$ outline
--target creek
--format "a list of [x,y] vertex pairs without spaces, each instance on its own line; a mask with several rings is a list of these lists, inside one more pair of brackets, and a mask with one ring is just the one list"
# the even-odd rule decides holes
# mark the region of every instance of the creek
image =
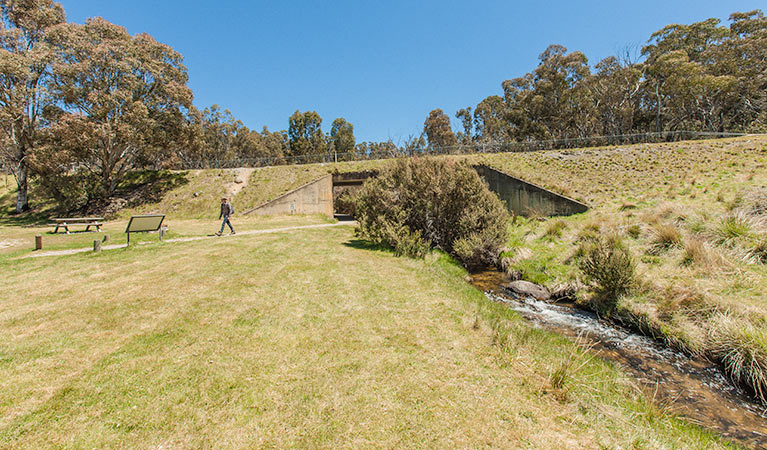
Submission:
[[531,298],[521,298],[501,287],[508,280],[502,272],[488,271],[472,275],[472,284],[484,292],[489,299],[507,305],[536,326],[562,334],[574,340],[598,356],[616,364],[640,384],[649,388],[657,400],[669,405],[672,412],[681,416],[691,422],[718,433],[726,439],[754,449],[767,449],[767,409],[742,389],[731,382],[718,365],[703,358],[693,357],[670,348],[648,337],[634,333],[601,318],[572,304],[542,302]]

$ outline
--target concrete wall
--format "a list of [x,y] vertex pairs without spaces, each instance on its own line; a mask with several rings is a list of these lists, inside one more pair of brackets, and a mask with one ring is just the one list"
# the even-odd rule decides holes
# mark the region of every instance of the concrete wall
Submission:
[[354,193],[361,188],[364,183],[368,178],[375,177],[378,175],[378,171],[364,171],[358,172],[339,173],[333,174],[333,196],[336,200],[340,194],[346,191],[350,191]]
[[507,209],[517,215],[527,216],[533,213],[544,216],[570,215],[584,212],[589,209],[587,205],[556,193],[539,186],[532,184],[484,165],[474,166],[477,172],[489,185],[490,189],[506,202]]
[[333,177],[329,174],[298,188],[244,213],[245,214],[274,215],[307,214],[324,214],[329,217],[333,217]]

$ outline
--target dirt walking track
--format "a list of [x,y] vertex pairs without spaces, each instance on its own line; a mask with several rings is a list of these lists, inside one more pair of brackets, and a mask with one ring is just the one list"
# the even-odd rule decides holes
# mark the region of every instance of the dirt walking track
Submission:
[[[321,228],[355,225],[357,223],[348,221],[335,223],[298,226],[245,231],[239,232],[234,235],[212,236],[200,236],[165,239],[162,242],[186,242],[211,239],[234,238],[240,236],[267,234],[297,230]],[[93,251],[93,247],[82,247],[82,248],[37,252],[26,255],[19,258],[20,259],[53,256],[69,255]],[[109,250],[122,248],[126,248],[128,244],[115,244],[111,245],[106,245],[102,246],[102,250]],[[145,245],[151,242],[143,242],[134,245]]]

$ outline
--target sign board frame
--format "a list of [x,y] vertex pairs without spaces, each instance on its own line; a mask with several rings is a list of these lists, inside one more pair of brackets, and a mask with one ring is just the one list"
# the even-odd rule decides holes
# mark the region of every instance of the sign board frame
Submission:
[[[131,216],[125,231],[127,235],[127,244],[130,245],[130,234],[140,232],[152,232],[161,230],[162,224],[165,218],[165,214],[150,214],[146,215]],[[160,233],[160,240],[162,240],[162,233]]]

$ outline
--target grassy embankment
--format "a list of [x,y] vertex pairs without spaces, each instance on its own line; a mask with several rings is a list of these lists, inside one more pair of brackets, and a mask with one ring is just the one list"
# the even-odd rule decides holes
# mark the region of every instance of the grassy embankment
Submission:
[[727,446],[701,430],[677,420],[641,393],[608,364],[588,356],[566,339],[533,328],[505,307],[492,303],[464,281],[465,271],[437,252],[423,260],[402,259],[355,241],[349,226],[224,239],[143,246],[94,254],[21,260],[0,259],[0,394],[0,448],[257,448],[622,448],[715,449]]
[[[476,157],[507,172],[588,202],[594,208],[586,214],[564,218],[518,218],[512,230],[513,269],[529,280],[551,286],[583,278],[574,263],[581,243],[598,236],[618,235],[628,247],[637,263],[638,285],[630,294],[620,299],[615,316],[690,352],[707,355],[722,362],[733,377],[750,385],[762,395],[767,393],[767,248],[767,137],[745,137],[736,139],[521,154],[504,154]],[[587,303],[589,299],[582,294],[580,300]]]

